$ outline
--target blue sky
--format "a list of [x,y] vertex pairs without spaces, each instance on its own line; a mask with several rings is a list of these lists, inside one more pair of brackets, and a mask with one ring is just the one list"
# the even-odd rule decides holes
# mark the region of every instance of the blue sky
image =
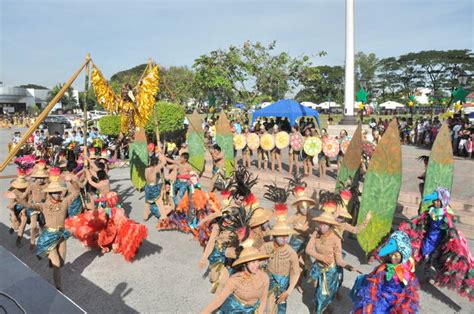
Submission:
[[[326,57],[313,59],[316,64],[342,65],[344,61],[345,25],[345,0],[306,1],[290,0],[269,1],[187,0],[170,1],[50,0],[0,0],[0,80],[9,86],[28,83],[35,83],[49,87],[66,80],[79,67],[88,51],[107,77],[117,72],[145,62],[149,56],[162,65],[192,65],[195,58],[212,50],[240,44],[247,40],[268,43],[273,40],[277,40],[277,51],[287,51],[295,57],[304,54],[313,55],[322,50],[329,52]],[[379,57],[397,56],[406,52],[433,49],[474,49],[474,0],[355,0],[356,51],[373,52]],[[74,86],[82,88],[84,79],[79,78]]]

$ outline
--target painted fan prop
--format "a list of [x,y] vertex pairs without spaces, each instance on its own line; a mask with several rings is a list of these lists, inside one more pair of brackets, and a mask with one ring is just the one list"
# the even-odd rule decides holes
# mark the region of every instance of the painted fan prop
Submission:
[[131,143],[129,148],[130,164],[130,176],[133,186],[138,190],[143,189],[146,183],[145,174],[145,169],[148,164],[148,150],[145,132],[144,128],[137,128],[135,135],[135,141]]
[[221,149],[224,154],[225,161],[226,175],[228,178],[234,170],[235,163],[234,154],[233,137],[232,130],[230,126],[230,123],[225,114],[226,113],[221,113],[217,122],[216,127],[216,134],[217,132],[216,138],[217,142]]
[[401,186],[402,175],[401,148],[400,138],[396,121],[393,119],[374,152],[365,177],[361,203],[358,218],[358,224],[363,222],[369,210],[373,212],[372,218],[367,226],[357,237],[359,243],[364,251],[368,253],[372,251],[378,246],[380,241],[390,232]]
[[345,154],[348,149],[349,145],[350,145],[351,139],[350,137],[347,137],[343,139],[340,144],[340,151]]
[[309,137],[305,140],[303,148],[305,153],[309,156],[315,156],[321,152],[322,148],[322,140],[318,137]]
[[303,147],[304,141],[304,140],[303,136],[299,133],[292,133],[289,135],[290,147],[295,151],[301,151]]
[[323,141],[323,151],[326,156],[332,158],[336,157],[339,153],[339,142],[334,138],[327,138],[327,139]]
[[290,135],[286,132],[282,131],[275,134],[275,146],[279,149],[283,149],[289,146],[290,139],[289,136]]
[[373,153],[374,152],[376,147],[375,143],[374,143],[370,141],[363,141],[362,145],[362,149],[363,153],[369,157],[372,157]]
[[354,179],[354,177],[361,164],[362,148],[362,130],[360,124],[355,131],[339,168],[336,182],[336,191],[339,192],[342,188],[342,184],[348,181],[349,178]]
[[246,145],[246,139],[244,135],[242,134],[235,134],[233,138],[233,140],[234,148],[237,150],[242,150]]
[[247,135],[246,142],[248,147],[252,150],[256,150],[259,148],[260,144],[260,139],[258,135],[254,133],[251,133]]
[[188,129],[187,136],[189,159],[189,163],[198,173],[202,173],[204,171],[205,161],[205,155],[206,147],[205,149],[204,131],[200,128],[201,124],[201,120],[199,116],[195,110],[192,115],[188,116],[188,119],[190,123],[190,127]]
[[[426,174],[423,194],[424,196],[431,193],[439,187],[445,187],[451,192],[454,170],[454,163],[451,140],[447,123],[444,123],[441,128],[434,142],[430,155]],[[422,211],[426,210],[429,203],[422,203]]]
[[268,134],[263,134],[260,139],[260,146],[263,150],[268,151],[272,150],[275,146],[275,143],[273,135],[266,133]]

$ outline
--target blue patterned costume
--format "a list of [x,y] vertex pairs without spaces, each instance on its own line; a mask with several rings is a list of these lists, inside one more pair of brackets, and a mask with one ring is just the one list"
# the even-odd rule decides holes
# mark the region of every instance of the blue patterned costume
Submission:
[[48,255],[50,251],[54,249],[63,237],[66,241],[70,236],[70,232],[63,228],[56,229],[50,228],[45,228],[42,232],[38,239],[37,244],[36,256],[40,257],[44,257]]
[[188,190],[190,186],[187,180],[177,179],[174,184],[173,187],[175,193],[174,198],[173,197],[176,206],[178,205],[179,201],[183,198],[185,194]]
[[295,236],[291,236],[289,244],[290,248],[291,246],[295,252],[299,255],[303,252],[306,246],[306,241],[299,235],[293,235]]
[[73,217],[81,213],[82,211],[83,206],[82,205],[81,195],[79,194],[72,202],[69,206],[68,209],[68,217]]
[[236,298],[234,294],[231,294],[225,301],[223,304],[216,313],[221,314],[233,313],[246,314],[252,314],[256,312],[261,301],[257,301],[254,305],[246,305],[241,302]]
[[311,270],[310,276],[313,280],[317,281],[317,286],[315,292],[314,300],[315,304],[315,313],[318,314],[322,313],[328,306],[334,298],[339,286],[339,275],[336,266],[332,265],[325,267],[320,266],[318,263],[314,263]]
[[154,203],[159,196],[161,191],[161,184],[146,184],[144,188],[145,194],[145,201],[149,203]]
[[[288,276],[284,276],[282,275],[269,273],[270,282],[269,283],[269,292],[274,294],[277,299],[283,292],[284,292],[288,289],[290,281],[290,277]],[[282,303],[277,305],[278,310],[277,312],[278,314],[282,314],[286,313],[287,306],[287,302]]]

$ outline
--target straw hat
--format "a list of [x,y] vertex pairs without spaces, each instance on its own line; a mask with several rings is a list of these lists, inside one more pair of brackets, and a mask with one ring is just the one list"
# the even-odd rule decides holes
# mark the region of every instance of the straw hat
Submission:
[[250,219],[249,226],[251,227],[255,227],[263,224],[269,221],[273,214],[273,210],[267,209],[260,207],[256,207],[258,208],[253,209],[253,213]]
[[352,219],[352,217],[350,213],[348,212],[347,207],[348,206],[338,206],[337,211],[336,209],[336,214],[338,217],[349,218],[347,219]]
[[43,165],[39,165],[37,169],[35,169],[30,176],[30,177],[35,178],[47,178],[50,176]]
[[297,196],[296,200],[292,203],[292,206],[296,207],[297,206],[302,202],[307,202],[308,204],[308,208],[316,205],[316,201],[315,200],[311,198],[306,196],[304,194],[302,195]]
[[58,168],[52,168],[50,171],[50,177],[49,175],[50,182],[47,187],[42,191],[48,193],[61,192],[66,191],[67,189],[66,185],[65,185],[61,182],[60,181],[60,172]]
[[268,236],[287,236],[298,233],[286,223],[285,220],[277,220],[276,224],[270,230],[265,233]]
[[240,254],[238,259],[232,264],[232,267],[236,267],[236,266],[249,262],[257,260],[268,259],[269,257],[270,256],[259,252],[259,250],[253,247],[253,239],[247,239],[241,244],[243,248],[243,249]]
[[324,223],[337,226],[340,225],[332,214],[328,212],[323,212],[322,214],[312,219],[313,220],[315,221]]
[[26,189],[28,187],[28,183],[23,176],[20,176],[11,182],[11,187],[15,188],[16,189]]

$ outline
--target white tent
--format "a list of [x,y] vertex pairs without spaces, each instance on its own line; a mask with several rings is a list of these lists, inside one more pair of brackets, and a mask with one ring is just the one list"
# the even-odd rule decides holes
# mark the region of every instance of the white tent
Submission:
[[323,102],[316,106],[319,108],[323,109],[336,108],[340,107],[342,106],[334,102]]
[[312,102],[307,101],[305,102],[301,102],[301,106],[302,105],[306,107],[313,108],[311,109],[316,109],[318,105]]
[[379,105],[379,107],[387,109],[394,109],[406,107],[404,105],[394,101],[388,101]]

